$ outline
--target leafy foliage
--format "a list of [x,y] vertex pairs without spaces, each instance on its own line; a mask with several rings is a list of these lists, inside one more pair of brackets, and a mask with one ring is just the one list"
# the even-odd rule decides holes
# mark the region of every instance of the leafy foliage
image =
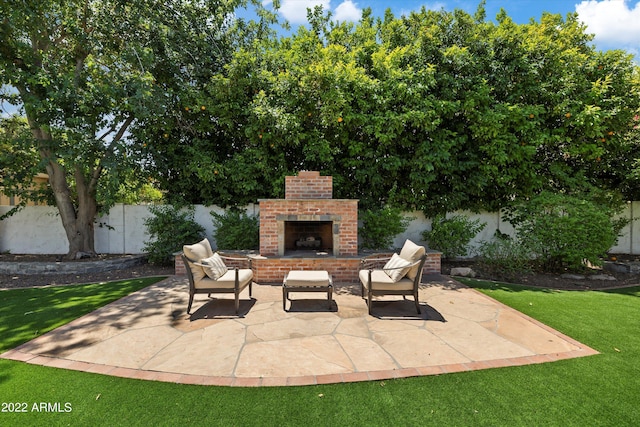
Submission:
[[559,269],[565,267],[572,269],[580,269],[586,260],[597,266],[608,249],[615,244],[619,233],[626,221],[613,219],[616,209],[604,204],[592,201],[586,198],[557,193],[544,192],[530,200],[516,204],[508,208],[505,218],[514,225],[518,239],[542,265],[546,270]]
[[388,11],[383,18],[374,18],[367,8],[358,23],[334,22],[318,8],[310,13],[310,27],[301,26],[290,36],[239,45],[225,66],[203,85],[201,92],[182,97],[170,115],[145,128],[155,147],[149,151],[171,197],[183,197],[193,203],[243,205],[261,198],[282,196],[284,177],[300,170],[318,170],[334,177],[336,198],[358,198],[363,209],[392,204],[406,210],[423,210],[428,216],[463,209],[495,210],[518,197],[529,197],[543,190],[576,192],[599,188],[630,195],[638,189],[637,180],[629,178],[634,164],[623,159],[640,158],[635,116],[640,105],[638,70],[631,56],[621,51],[596,52],[576,15],[543,15],[540,20],[517,25],[502,11],[494,22],[485,20],[482,4],[474,16],[462,11],[420,11],[398,18]]
[[172,205],[151,205],[150,212],[154,215],[144,220],[144,223],[151,240],[145,242],[144,250],[148,255],[148,261],[152,264],[170,265],[173,261],[173,254],[181,251],[183,245],[197,242],[204,238],[204,228],[194,220],[194,215],[195,209],[193,206],[185,209],[180,209]]
[[511,275],[528,271],[532,269],[533,255],[529,249],[518,240],[502,233],[498,230],[491,240],[481,242],[477,252],[480,257],[480,262],[488,271],[507,278]]
[[432,220],[432,229],[423,231],[422,236],[429,244],[431,248],[442,252],[444,258],[451,258],[468,255],[468,244],[478,233],[484,229],[487,223],[482,223],[479,219],[473,220],[461,215],[454,215],[447,218],[443,215],[438,215]]
[[189,87],[201,70],[196,64],[207,66],[203,61],[223,64],[232,48],[232,41],[223,36],[230,26],[229,14],[240,4],[246,5],[245,1],[207,0],[154,3],[140,0],[125,2],[114,0],[76,0],[64,1],[43,0],[35,2],[2,2],[3,19],[0,23],[0,87],[0,99],[22,106],[29,123],[31,137],[19,139],[21,150],[37,152],[40,162],[38,166],[46,171],[69,243],[69,258],[79,252],[94,253],[93,224],[97,214],[113,205],[124,181],[131,179],[144,163],[144,147],[152,141],[140,139],[135,141],[129,137],[134,125],[153,117],[162,119],[170,109],[173,93],[170,88],[182,85]]
[[405,231],[409,224],[411,219],[403,215],[400,209],[388,205],[379,209],[367,209],[360,212],[359,217],[362,222],[362,226],[359,230],[361,246],[364,249],[391,249],[395,236]]
[[0,30],[0,83],[17,89],[17,93],[1,91],[0,99],[23,102],[32,135],[18,151],[38,154],[39,169],[45,168],[70,242],[70,252],[93,249],[93,218],[118,198],[124,182],[149,172],[172,203],[241,206],[261,198],[282,197],[285,177],[305,168],[334,176],[335,197],[359,199],[363,210],[389,205],[406,211],[420,210],[431,216],[459,210],[493,210],[547,190],[572,194],[600,189],[629,198],[640,196],[638,183],[640,87],[638,68],[630,54],[620,51],[597,52],[577,15],[543,14],[539,20],[516,25],[503,10],[491,21],[486,20],[483,2],[473,16],[461,10],[422,10],[397,18],[389,11],[378,19],[366,8],[359,23],[335,22],[318,7],[309,13],[310,27],[301,26],[289,36],[278,38],[271,27],[276,17],[256,1],[257,21],[230,18],[236,6],[246,6],[249,1],[195,0],[157,4],[141,1],[45,1],[35,2],[6,2]]
[[215,230],[213,236],[216,242],[218,249],[239,250],[257,249],[259,246],[259,219],[255,216],[249,216],[246,212],[242,212],[237,209],[230,209],[221,214],[211,210]]
[[[52,203],[52,195],[50,190],[47,186],[35,184],[34,180],[37,174],[43,172],[44,168],[40,162],[37,151],[33,147],[29,147],[24,141],[32,138],[25,118],[15,117],[8,118],[0,118],[0,178],[2,193],[8,196],[18,196],[20,201],[16,210],[25,205],[27,201],[46,202]],[[14,213],[10,211],[6,216]]]
[[160,203],[164,197],[163,193],[151,183],[132,183],[131,181],[127,181],[120,185],[120,189],[116,194],[116,198],[117,202],[131,205],[151,203]]

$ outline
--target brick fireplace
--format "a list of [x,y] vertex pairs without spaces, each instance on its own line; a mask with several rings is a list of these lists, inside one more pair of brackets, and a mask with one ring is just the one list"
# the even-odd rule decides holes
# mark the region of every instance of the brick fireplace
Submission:
[[280,283],[287,272],[293,270],[327,270],[332,274],[334,283],[357,282],[360,259],[358,255],[358,201],[351,199],[333,199],[333,181],[331,176],[322,176],[316,171],[302,171],[296,176],[286,176],[285,181],[285,199],[264,199],[259,201],[260,217],[260,256],[253,259],[255,280],[259,283]]
[[[334,283],[359,283],[358,272],[361,267],[358,251],[358,200],[350,199],[333,199],[333,181],[331,176],[322,176],[316,171],[302,171],[296,176],[286,176],[285,181],[285,199],[259,199],[260,223],[260,254],[252,257],[252,266],[254,273],[254,281],[261,284],[282,283],[284,277],[290,270],[327,270],[332,276]],[[424,269],[424,273],[440,273],[440,253],[428,251]],[[176,255],[176,275],[185,274],[181,258]]]
[[357,236],[358,230],[358,201],[351,199],[332,199],[332,176],[322,176],[316,171],[302,171],[296,176],[286,176],[285,181],[285,199],[264,199],[259,201],[260,215],[260,255],[265,256],[293,256],[304,253],[306,257],[331,255],[336,256],[357,256],[358,252]]

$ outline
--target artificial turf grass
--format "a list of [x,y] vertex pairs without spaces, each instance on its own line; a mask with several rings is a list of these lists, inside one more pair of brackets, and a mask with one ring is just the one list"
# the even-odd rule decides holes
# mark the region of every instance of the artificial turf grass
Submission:
[[[541,365],[547,373],[559,365],[569,364],[570,368],[562,377],[566,382],[553,382],[554,390],[562,391],[559,398],[575,402],[574,412],[580,413],[585,411],[600,422],[588,421],[585,417],[584,422],[593,425],[640,425],[640,406],[632,402],[640,400],[640,326],[640,287],[595,291],[562,291],[470,279],[464,279],[460,281],[523,313],[528,315],[600,352],[600,355]],[[574,369],[583,365],[585,369]],[[619,417],[619,422],[613,422]]]
[[[0,424],[63,425],[146,425],[156,423],[160,425],[410,425],[424,424],[445,425],[639,425],[638,403],[640,390],[638,359],[637,325],[623,320],[637,319],[640,288],[613,293],[598,293],[592,297],[573,292],[548,292],[488,284],[486,292],[509,305],[520,307],[530,315],[561,331],[584,329],[582,342],[601,351],[600,355],[543,364],[406,379],[303,387],[237,388],[196,386],[133,380],[30,365],[17,362],[0,360],[0,397],[13,400],[71,402],[72,413],[0,414]],[[628,342],[624,349],[605,351],[614,342]]]
[[164,277],[151,277],[93,284],[57,286],[38,288],[25,288],[4,290],[0,291],[0,349],[0,353],[6,351],[95,310],[109,303],[164,279]]
[[[14,398],[30,402],[37,401],[70,402],[73,412],[66,414],[1,414],[0,419],[13,426],[18,421],[32,425],[152,425],[350,425],[567,425],[637,425],[636,395],[626,396],[623,390],[611,394],[610,387],[592,387],[593,382],[585,372],[594,369],[581,361],[565,361],[548,364],[399,380],[303,387],[261,388],[234,388],[195,386],[140,381],[26,365],[16,362],[0,361],[0,369],[4,371],[4,362],[24,366],[27,371],[21,375],[17,372],[11,373],[30,380],[22,382],[25,392],[15,389],[3,394],[5,398]],[[34,381],[33,377],[43,377],[44,381]],[[572,377],[584,377],[578,383]]]

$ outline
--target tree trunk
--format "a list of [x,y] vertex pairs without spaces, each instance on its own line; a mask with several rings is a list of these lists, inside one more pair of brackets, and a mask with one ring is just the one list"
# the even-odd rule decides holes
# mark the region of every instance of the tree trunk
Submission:
[[54,154],[47,148],[52,137],[50,133],[36,126],[29,119],[33,135],[37,141],[40,155],[46,162],[46,169],[49,177],[49,181],[68,241],[68,252],[65,258],[72,259],[87,256],[95,256],[94,239],[94,221],[97,210],[95,191],[91,186],[86,185],[86,180],[78,168],[75,175],[78,198],[78,207],[75,206],[67,180],[67,171],[56,159]]
[[58,163],[50,161],[47,166],[50,184],[54,193],[55,199],[67,237],[69,246],[68,247],[67,259],[73,259],[84,256],[95,256],[94,239],[94,221],[97,210],[97,204],[95,198],[86,192],[78,190],[78,207],[75,206],[67,183],[65,170]]
[[[94,175],[88,184],[81,168],[77,167],[75,173],[76,188],[78,199],[78,207],[76,211],[76,217],[77,243],[73,245],[76,246],[75,257],[79,254],[92,256],[96,255],[94,247],[94,222],[97,212],[96,190],[94,180],[97,180],[100,168],[94,171]],[[72,245],[70,241],[70,250],[68,256],[73,256],[71,249]]]

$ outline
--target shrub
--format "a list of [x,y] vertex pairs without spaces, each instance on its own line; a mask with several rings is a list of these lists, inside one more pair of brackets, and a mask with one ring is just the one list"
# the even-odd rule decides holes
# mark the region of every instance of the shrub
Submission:
[[219,249],[233,250],[250,249],[257,249],[259,246],[259,222],[257,216],[249,216],[244,212],[232,208],[221,214],[211,211],[212,216],[215,229],[213,236]]
[[442,252],[444,258],[452,258],[468,255],[468,247],[469,243],[478,233],[484,229],[487,223],[481,223],[479,219],[473,220],[461,215],[454,215],[448,218],[442,215],[438,215],[432,220],[432,229],[423,231],[422,236],[429,244],[430,248],[435,249]]
[[397,208],[386,206],[380,209],[368,209],[360,212],[359,215],[362,221],[362,226],[359,231],[361,239],[361,247],[364,249],[391,249],[395,236],[406,230],[412,218],[403,216],[402,211]]
[[548,192],[544,192],[530,200],[515,205],[506,210],[505,218],[516,228],[516,234],[519,239],[537,258],[543,269],[556,270],[563,268],[577,270],[583,267],[586,260],[597,266],[608,249],[615,244],[619,233],[626,221],[612,219],[617,209],[584,198]]
[[170,265],[173,261],[173,254],[182,250],[183,244],[190,244],[204,239],[204,228],[194,220],[195,207],[190,207],[183,210],[171,205],[152,205],[149,209],[154,216],[145,219],[144,223],[151,240],[145,243],[144,251],[148,253],[148,261],[152,264]]
[[481,242],[477,252],[480,257],[480,264],[491,274],[508,277],[513,274],[521,273],[530,271],[532,258],[530,250],[519,241],[497,230],[495,235],[491,240]]

